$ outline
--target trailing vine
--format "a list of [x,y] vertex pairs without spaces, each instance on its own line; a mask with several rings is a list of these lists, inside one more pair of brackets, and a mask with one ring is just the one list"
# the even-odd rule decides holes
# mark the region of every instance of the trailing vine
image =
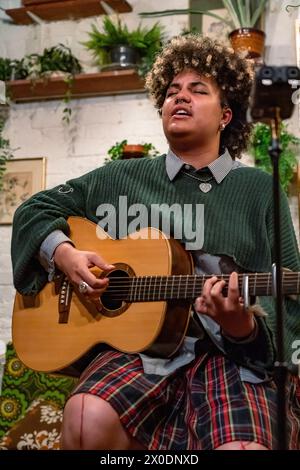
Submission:
[[37,80],[41,79],[47,82],[54,73],[63,73],[65,76],[64,80],[66,84],[66,91],[63,100],[64,104],[63,115],[63,122],[69,124],[72,112],[70,105],[72,94],[72,90],[75,74],[82,73],[82,67],[77,58],[72,53],[70,48],[62,44],[49,48],[45,48],[42,55],[34,53],[27,55],[20,60],[13,60],[0,58],[0,80],[29,79],[33,88]]

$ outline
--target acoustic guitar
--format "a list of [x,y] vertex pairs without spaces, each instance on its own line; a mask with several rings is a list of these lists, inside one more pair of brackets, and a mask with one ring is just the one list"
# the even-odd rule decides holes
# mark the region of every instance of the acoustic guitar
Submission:
[[[35,296],[26,296],[16,293],[13,314],[13,342],[19,357],[29,367],[37,370],[50,372],[66,368],[77,361],[98,344],[105,343],[121,351],[130,353],[143,352],[153,356],[170,357],[175,354],[184,339],[191,315],[191,304],[201,293],[204,282],[211,276],[194,275],[191,255],[183,249],[180,243],[154,228],[143,229],[127,238],[118,240],[112,239],[93,222],[79,217],[70,217],[68,221],[71,231],[71,237],[78,249],[98,252],[116,268],[108,273],[96,268],[90,270],[97,276],[109,278],[109,286],[99,300],[99,306],[89,301],[61,275],[48,284]],[[249,295],[272,295],[272,273],[248,273]],[[300,293],[300,273],[283,272],[283,293],[288,294]],[[239,284],[241,291],[245,274],[239,274]],[[229,275],[217,276],[228,282]]]

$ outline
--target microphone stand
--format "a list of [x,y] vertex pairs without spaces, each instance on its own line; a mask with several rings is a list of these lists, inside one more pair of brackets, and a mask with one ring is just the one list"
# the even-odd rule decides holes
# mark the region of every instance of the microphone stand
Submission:
[[288,366],[285,361],[284,340],[284,326],[283,303],[282,288],[281,243],[280,216],[280,195],[279,172],[279,163],[281,151],[279,136],[279,129],[281,121],[280,114],[280,107],[274,108],[274,116],[270,121],[271,135],[272,137],[269,149],[269,154],[272,161],[273,169],[273,199],[274,221],[274,228],[275,236],[274,240],[275,248],[275,268],[273,271],[273,294],[276,300],[276,327],[277,359],[274,364],[275,374],[275,379],[277,387],[277,434],[278,442],[277,446],[278,450],[287,450],[286,407],[286,400],[285,389],[287,378]]

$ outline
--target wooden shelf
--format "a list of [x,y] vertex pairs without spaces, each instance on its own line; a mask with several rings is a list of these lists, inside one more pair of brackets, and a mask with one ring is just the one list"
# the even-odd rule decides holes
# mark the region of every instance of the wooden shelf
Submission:
[[66,1],[68,0],[22,0],[21,2],[25,7],[30,6],[33,4],[38,5],[36,4],[47,3],[52,3]]
[[[45,21],[55,21],[71,19],[77,19],[92,16],[106,14],[99,0],[58,0],[56,1],[51,1],[48,3],[37,3],[19,8],[6,10],[6,14],[12,18],[16,24],[20,24],[25,25],[34,23],[34,21],[28,14],[29,11]],[[119,13],[129,12],[132,11],[132,7],[128,4],[126,0],[104,0],[114,10]]]
[[[75,76],[72,88],[71,98],[80,98],[105,95],[109,95],[131,93],[140,93],[145,91],[144,86],[144,81],[140,78],[135,70],[123,70],[119,71],[111,71],[89,74],[79,74]],[[56,99],[60,99],[64,97],[68,87],[63,77],[54,77],[47,80],[37,80],[34,84],[29,80],[17,80],[7,82],[7,88],[11,100],[18,103],[32,101],[38,101]]]
[[67,1],[65,0],[22,0],[21,2],[25,7],[30,6],[33,4],[35,4],[48,3],[52,2]]

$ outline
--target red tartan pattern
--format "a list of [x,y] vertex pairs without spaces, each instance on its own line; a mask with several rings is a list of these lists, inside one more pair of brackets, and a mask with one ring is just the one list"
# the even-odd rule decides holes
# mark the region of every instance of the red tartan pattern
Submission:
[[[107,401],[117,412],[123,425],[130,434],[144,446],[150,450],[203,450],[214,449],[226,443],[238,440],[255,442],[269,449],[276,449],[276,387],[272,381],[258,384],[241,382],[237,365],[222,355],[208,357],[205,353],[188,365],[167,376],[160,376],[152,374],[144,374],[141,359],[136,355],[124,354],[117,351],[108,350],[98,356],[82,375],[79,383],[73,393],[91,393]],[[300,438],[300,407],[296,395],[300,390],[299,381],[297,390],[295,382],[291,381],[289,385],[289,407],[287,415],[289,434],[289,448],[298,450]]]

